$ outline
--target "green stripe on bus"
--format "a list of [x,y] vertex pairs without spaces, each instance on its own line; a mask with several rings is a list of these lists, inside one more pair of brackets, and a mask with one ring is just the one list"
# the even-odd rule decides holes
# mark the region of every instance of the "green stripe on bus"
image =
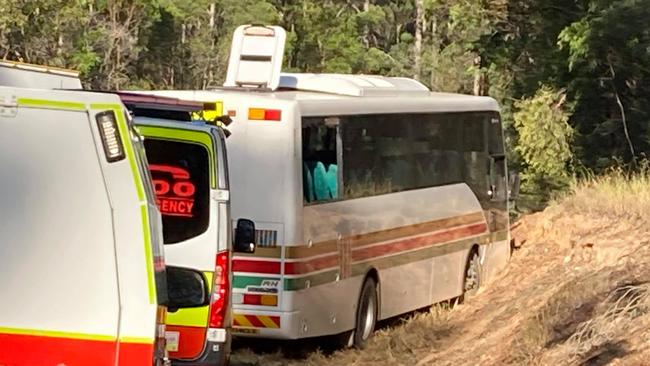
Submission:
[[278,281],[281,279],[278,277],[262,277],[246,276],[234,275],[232,288],[244,289],[249,286],[261,286],[263,281]]
[[210,167],[210,184],[213,189],[217,188],[215,170],[216,158],[214,155],[214,146],[212,137],[208,132],[169,127],[154,126],[142,125],[137,125],[137,128],[145,137],[163,139],[174,141],[195,143],[204,146],[208,150]]
[[284,291],[295,291],[317,286],[336,281],[339,276],[339,270],[337,269],[327,271],[302,277],[294,278],[284,278]]
[[356,276],[364,275],[370,267],[380,270],[404,265],[461,251],[470,249],[475,244],[483,240],[486,236],[479,237],[481,238],[466,239],[442,245],[437,245],[421,249],[415,251],[398,254],[391,256],[377,259],[373,259],[366,261],[352,264],[351,275]]
[[[370,267],[380,270],[404,265],[423,260],[470,249],[474,244],[484,244],[488,239],[492,242],[501,241],[508,238],[508,231],[504,230],[468,239],[464,239],[440,245],[435,245],[410,252],[400,253],[391,256],[375,259],[370,259],[362,262],[352,263],[350,270],[350,277],[365,275]],[[294,291],[301,290],[336,281],[339,277],[340,271],[339,267],[328,271],[306,276],[284,279],[284,291]]]
[[86,110],[87,108],[84,103],[63,101],[45,100],[41,99],[23,98],[17,98],[17,102],[19,106],[30,107],[41,107],[53,109],[76,110]]
[[131,170],[136,188],[138,199],[142,205],[141,208],[141,221],[145,245],[145,249],[146,269],[148,281],[148,294],[150,305],[155,303],[156,292],[153,263],[153,251],[150,234],[149,220],[149,216],[144,186],[135,157],[135,153],[130,140],[131,135],[124,114],[121,104],[92,104],[91,108],[95,110],[110,110],[114,112],[116,119],[120,135]]

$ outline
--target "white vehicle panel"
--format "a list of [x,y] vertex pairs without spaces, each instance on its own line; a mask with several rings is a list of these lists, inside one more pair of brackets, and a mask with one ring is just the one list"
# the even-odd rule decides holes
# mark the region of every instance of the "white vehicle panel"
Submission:
[[0,282],[0,293],[11,294],[12,300],[0,302],[0,323],[17,328],[42,329],[117,336],[119,310],[116,265],[110,258],[114,258],[113,232],[110,208],[106,189],[98,162],[98,156],[88,123],[88,114],[82,111],[78,112],[20,108],[15,118],[0,118],[0,164],[4,171],[0,176],[3,189],[2,206],[14,208],[0,210],[0,231],[4,245],[0,246],[0,268],[11,276]]

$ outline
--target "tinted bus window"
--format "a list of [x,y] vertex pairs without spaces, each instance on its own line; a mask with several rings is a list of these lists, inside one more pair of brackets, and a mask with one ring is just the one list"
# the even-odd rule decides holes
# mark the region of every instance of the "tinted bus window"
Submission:
[[[503,151],[498,114],[491,112],[465,112],[461,113],[401,114],[374,114],[353,116],[323,117],[312,117],[303,119],[303,163],[304,197],[306,203],[318,203],[334,200],[359,198],[409,190],[453,184],[465,182],[481,200],[486,200],[489,188],[488,179],[490,172],[489,153]],[[327,186],[321,181],[337,185],[339,194],[319,195],[318,186]],[[326,119],[341,121],[335,126],[327,126]],[[323,173],[332,167],[337,167],[337,175]]]
[[196,144],[147,138],[145,142],[145,147],[153,182],[157,204],[162,214],[163,226],[163,235],[165,244],[171,244],[180,242],[202,234],[207,230],[209,222],[209,157],[206,147]]

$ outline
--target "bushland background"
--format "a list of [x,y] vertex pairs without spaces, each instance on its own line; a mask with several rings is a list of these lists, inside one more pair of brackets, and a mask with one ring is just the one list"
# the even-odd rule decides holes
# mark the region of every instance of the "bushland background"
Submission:
[[289,33],[284,69],[288,71],[383,74],[416,78],[434,90],[492,96],[502,104],[511,167],[523,175],[523,188],[520,209],[539,209],[548,203],[554,192],[565,190],[575,177],[602,173],[613,166],[635,169],[645,159],[650,143],[650,0],[191,0],[0,0],[0,58],[77,69],[88,87],[105,89],[150,88],[206,88],[219,85],[224,77],[232,32],[237,25],[251,23],[282,25]]

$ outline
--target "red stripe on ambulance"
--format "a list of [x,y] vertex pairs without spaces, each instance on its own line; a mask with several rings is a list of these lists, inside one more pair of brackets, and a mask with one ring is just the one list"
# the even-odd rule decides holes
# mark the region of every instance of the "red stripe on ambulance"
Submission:
[[153,359],[153,344],[120,343],[118,348],[118,341],[89,340],[27,335],[0,334],[0,366],[60,365],[73,366],[102,366],[116,365],[117,352],[119,348],[119,361],[117,365],[121,366],[150,365]]

